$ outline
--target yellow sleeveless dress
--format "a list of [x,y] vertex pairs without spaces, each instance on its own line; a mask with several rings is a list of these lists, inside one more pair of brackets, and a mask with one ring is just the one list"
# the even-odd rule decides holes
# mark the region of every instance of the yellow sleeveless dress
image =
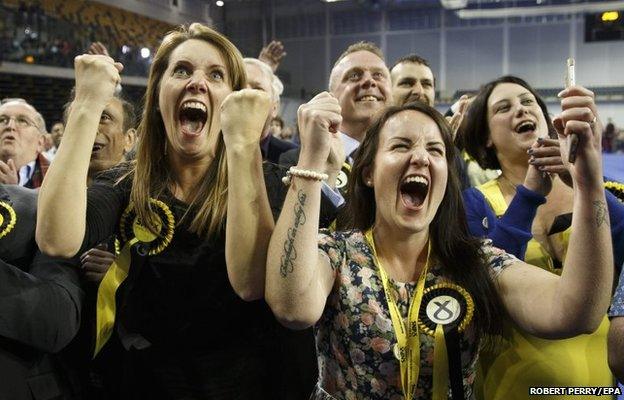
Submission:
[[[529,396],[529,387],[598,386],[613,386],[613,379],[607,363],[607,344],[606,340],[609,324],[606,314],[599,329],[591,335],[583,335],[563,340],[551,340],[541,339],[521,331],[511,322],[507,320],[504,324],[504,341],[494,350],[481,352],[483,398],[487,400],[504,400],[547,399],[551,400],[566,399],[578,399],[578,396]],[[537,240],[532,239],[528,242],[524,261],[557,274],[561,272],[553,267],[553,260]],[[496,179],[476,187],[485,197],[497,217],[502,216],[508,207]],[[559,238],[566,247],[569,240],[570,227],[566,231],[559,233]]]

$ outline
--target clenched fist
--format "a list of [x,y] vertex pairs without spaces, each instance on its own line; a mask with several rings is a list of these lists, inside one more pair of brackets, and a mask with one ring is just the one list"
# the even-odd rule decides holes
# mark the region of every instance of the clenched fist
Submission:
[[112,99],[117,85],[120,81],[120,73],[123,69],[123,65],[104,55],[95,55],[85,54],[76,57],[74,62],[76,81],[76,101],[104,107]]
[[307,103],[300,106],[298,110],[298,125],[300,134],[301,150],[298,165],[303,168],[309,168],[319,171],[326,171],[328,168],[328,160],[331,148],[332,139],[339,134],[338,129],[342,121],[341,108],[337,99],[327,92],[322,92]]
[[[593,92],[581,86],[572,86],[559,93],[561,100],[562,113],[552,120],[559,136],[561,156],[565,165],[573,179],[575,187],[602,187],[602,157],[601,153],[602,127],[595,102]],[[575,164],[568,163],[568,145],[567,138],[572,134],[577,134],[578,142]]]
[[258,146],[261,137],[270,112],[271,102],[269,94],[262,91],[251,89],[245,89],[231,93],[226,97],[221,105],[220,117],[221,119],[221,127],[226,147],[229,150],[239,147]]

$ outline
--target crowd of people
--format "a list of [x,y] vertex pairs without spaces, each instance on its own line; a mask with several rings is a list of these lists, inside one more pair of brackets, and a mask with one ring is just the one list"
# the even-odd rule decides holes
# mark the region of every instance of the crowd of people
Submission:
[[280,42],[273,42],[256,58],[244,57],[227,37],[197,22],[166,34],[153,58],[143,104],[131,105],[122,95],[124,66],[97,43],[74,60],[75,85],[62,116],[48,134],[42,115],[23,99],[5,97],[0,109],[0,399],[123,399],[525,399],[530,387],[614,386],[616,378],[624,379],[624,279],[619,279],[624,259],[624,184],[606,181],[602,169],[603,126],[592,91],[578,85],[560,91],[561,111],[554,118],[530,83],[510,75],[485,83],[475,97],[464,96],[446,117],[434,109],[436,80],[427,60],[411,53],[388,66],[381,50],[371,42],[357,42],[345,49],[332,66],[327,89],[297,109],[297,144],[288,139],[279,111],[283,86],[275,72],[286,52]]

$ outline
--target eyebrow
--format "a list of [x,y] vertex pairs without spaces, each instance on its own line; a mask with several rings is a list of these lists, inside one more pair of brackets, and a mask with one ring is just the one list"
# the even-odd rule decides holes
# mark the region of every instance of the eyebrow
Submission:
[[[532,93],[527,91],[522,93],[517,96],[519,98],[526,96],[532,96]],[[506,99],[502,99],[497,102],[492,104],[492,108],[500,103],[508,102],[510,100]]]
[[[199,63],[196,61],[194,61],[187,58],[182,58],[175,60],[171,60],[171,65],[174,66],[180,64],[185,64],[196,65]],[[223,65],[216,63],[209,65],[208,68],[212,68],[217,67],[224,69],[226,68]]]

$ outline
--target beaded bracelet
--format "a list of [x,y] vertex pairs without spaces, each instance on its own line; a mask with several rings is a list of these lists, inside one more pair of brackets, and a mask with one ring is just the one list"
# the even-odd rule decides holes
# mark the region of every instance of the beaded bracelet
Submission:
[[291,167],[287,172],[287,176],[283,177],[282,180],[283,183],[288,186],[291,183],[292,177],[298,177],[310,180],[321,181],[327,180],[329,178],[328,174],[324,173],[317,172],[312,170],[299,169],[295,167]]

